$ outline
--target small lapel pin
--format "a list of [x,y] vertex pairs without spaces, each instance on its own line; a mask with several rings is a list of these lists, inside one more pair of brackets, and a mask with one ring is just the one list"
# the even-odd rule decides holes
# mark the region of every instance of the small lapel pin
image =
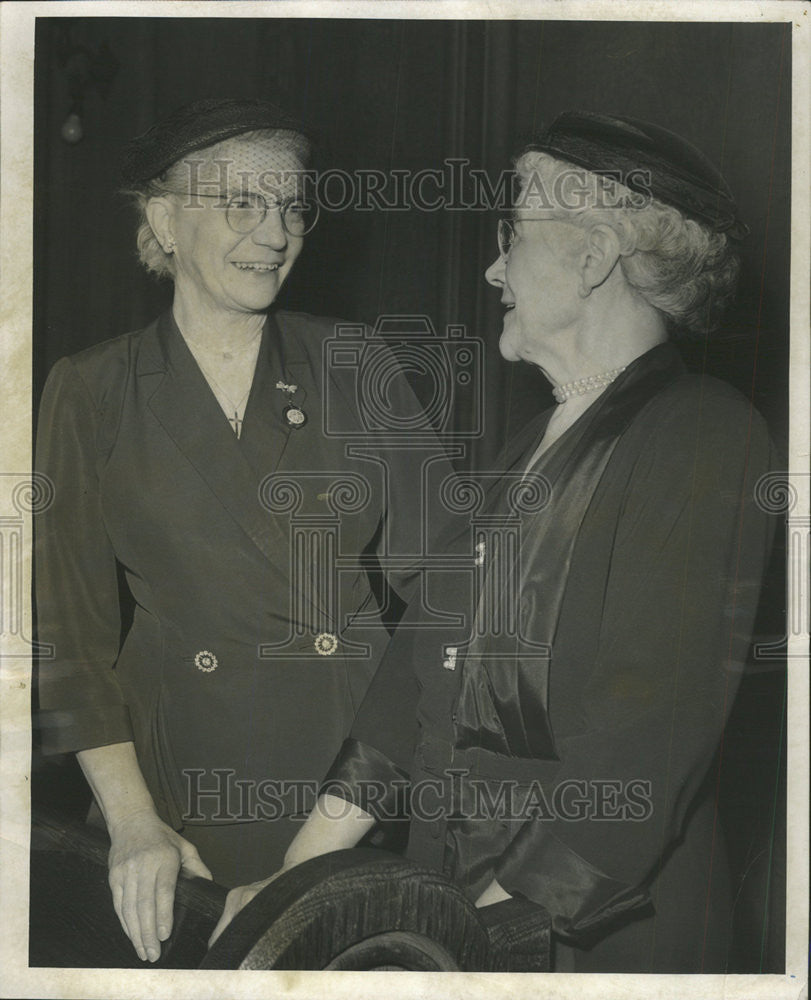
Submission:
[[307,417],[304,411],[293,402],[293,394],[298,390],[298,386],[294,384],[288,384],[281,381],[276,383],[276,388],[282,391],[287,396],[288,404],[284,409],[284,416],[289,426],[294,429],[300,429],[307,423]]

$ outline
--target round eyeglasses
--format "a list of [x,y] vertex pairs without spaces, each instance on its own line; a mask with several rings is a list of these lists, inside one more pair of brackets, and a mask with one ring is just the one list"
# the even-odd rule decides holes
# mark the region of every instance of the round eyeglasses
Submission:
[[514,244],[516,236],[515,223],[520,220],[521,223],[536,222],[564,221],[554,217],[534,218],[523,218],[516,220],[512,218],[503,217],[498,220],[497,236],[499,252],[502,257],[506,258],[509,254]]
[[259,194],[251,193],[234,195],[229,198],[223,195],[194,192],[189,198],[206,197],[218,198],[224,203],[226,222],[233,231],[242,235],[248,235],[258,228],[264,221],[269,211],[278,210],[283,227],[289,236],[301,237],[311,232],[318,220],[319,210],[318,204],[313,201],[308,202],[295,198],[290,198],[283,201],[269,201]]

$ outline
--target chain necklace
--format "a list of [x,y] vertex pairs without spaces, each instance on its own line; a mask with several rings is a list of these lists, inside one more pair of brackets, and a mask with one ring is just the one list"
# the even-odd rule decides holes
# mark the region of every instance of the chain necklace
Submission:
[[208,355],[219,360],[225,360],[230,361],[236,359],[251,349],[256,347],[256,342],[262,334],[262,328],[260,328],[254,336],[244,344],[231,350],[226,351],[219,348],[212,348],[205,345],[201,342],[184,336],[185,341],[194,355],[201,354]]
[[[252,386],[259,349],[259,334],[235,352],[216,351],[203,347],[197,342],[187,340],[187,344],[214,395],[238,438],[241,436],[245,408]],[[208,355],[215,365],[221,377],[226,370],[231,375],[235,366],[241,386],[247,386],[237,401],[225,387],[213,372],[207,358],[204,362],[204,355]],[[252,359],[248,352],[252,349],[253,355]],[[240,367],[244,368],[240,374]]]
[[[225,390],[210,370],[205,367],[198,358],[198,364],[207,380],[238,439],[241,435],[245,407],[250,391],[252,382],[248,384],[248,388],[237,403],[232,398]],[[228,415],[233,412],[233,416]]]

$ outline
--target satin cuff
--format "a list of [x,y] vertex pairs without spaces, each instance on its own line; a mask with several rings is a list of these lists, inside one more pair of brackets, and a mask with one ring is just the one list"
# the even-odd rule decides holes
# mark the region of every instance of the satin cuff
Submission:
[[128,706],[121,704],[111,704],[92,708],[42,710],[36,715],[36,723],[40,734],[42,754],[49,755],[74,752],[117,743],[134,741],[134,737]]
[[410,777],[408,773],[396,765],[385,755],[369,745],[352,738],[346,738],[318,793],[334,795],[358,806],[375,818],[378,822],[403,818],[408,814],[408,793],[410,786]]
[[599,870],[566,846],[552,834],[533,823],[526,825],[504,853],[495,868],[495,878],[507,892],[520,894],[544,907],[552,915],[552,930],[561,937],[574,940],[627,912],[651,901],[645,889],[616,880]]

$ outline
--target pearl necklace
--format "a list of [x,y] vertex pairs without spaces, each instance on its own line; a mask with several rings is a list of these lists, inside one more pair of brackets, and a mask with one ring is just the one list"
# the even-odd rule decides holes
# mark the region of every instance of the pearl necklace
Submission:
[[571,381],[553,388],[553,394],[556,401],[561,404],[568,399],[595,391],[609,385],[625,370],[626,366],[622,366],[603,373],[589,376]]

